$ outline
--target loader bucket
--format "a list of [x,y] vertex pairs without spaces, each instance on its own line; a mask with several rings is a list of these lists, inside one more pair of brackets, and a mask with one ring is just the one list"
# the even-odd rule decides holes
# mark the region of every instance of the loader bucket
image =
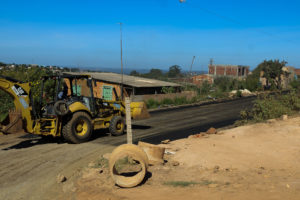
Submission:
[[144,102],[131,102],[130,106],[131,110],[131,115],[133,119],[137,120],[141,119],[145,119],[150,118],[150,115]]

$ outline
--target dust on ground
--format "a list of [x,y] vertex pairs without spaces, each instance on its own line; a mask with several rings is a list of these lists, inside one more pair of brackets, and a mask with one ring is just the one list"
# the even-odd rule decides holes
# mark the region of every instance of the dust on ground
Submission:
[[114,200],[121,199],[164,199],[168,200],[191,199],[246,199],[300,199],[300,117],[296,117],[288,120],[272,120],[267,123],[254,124],[221,131],[213,135],[199,135],[171,142],[163,145],[167,150],[168,154],[164,154],[167,162],[163,165],[153,166],[149,166],[149,173],[146,181],[138,187],[127,189],[116,187],[109,175],[106,158],[100,157],[81,172],[80,178],[74,182],[68,182],[60,183],[65,193],[61,198],[66,199],[106,199]]

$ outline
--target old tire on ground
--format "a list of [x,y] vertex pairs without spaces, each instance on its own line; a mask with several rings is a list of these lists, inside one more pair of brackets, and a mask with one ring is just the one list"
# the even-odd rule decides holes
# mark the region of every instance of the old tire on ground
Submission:
[[[136,145],[130,144],[125,144],[116,148],[112,153],[109,160],[109,166],[110,174],[116,184],[121,187],[127,188],[134,187],[140,184],[144,179],[146,175],[149,162],[146,154],[141,148]],[[123,157],[126,156],[133,158],[136,162],[137,160],[141,166],[141,171],[134,175],[129,177],[120,175],[117,171],[115,167],[116,162]]]
[[62,134],[65,140],[72,143],[81,143],[85,142],[89,140],[92,134],[92,124],[90,116],[87,113],[83,112],[78,112],[74,114],[73,115],[70,121],[66,124],[64,126],[62,130]]
[[111,119],[109,127],[109,132],[114,136],[119,136],[123,134],[124,132],[125,127],[125,123],[123,117],[119,116],[115,116]]
[[60,116],[62,116],[66,115],[69,111],[69,107],[65,101],[60,101],[62,100],[58,101],[54,104],[53,108],[55,113],[56,114]]

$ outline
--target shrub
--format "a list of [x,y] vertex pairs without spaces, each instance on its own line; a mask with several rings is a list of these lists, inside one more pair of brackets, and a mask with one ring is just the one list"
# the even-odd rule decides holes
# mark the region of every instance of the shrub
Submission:
[[241,119],[242,120],[237,123],[245,123],[251,121],[258,122],[263,121],[268,119],[277,118],[285,114],[291,114],[296,111],[300,111],[300,96],[294,91],[284,95],[280,93],[276,95],[261,96],[256,100],[254,105],[252,109],[250,110],[245,110],[241,111],[240,115]]
[[289,83],[291,84],[289,84],[292,89],[294,89],[299,90],[300,88],[300,81],[298,80],[294,80]]
[[202,84],[200,88],[197,90],[198,94],[199,95],[208,94],[212,87],[212,86],[206,79]]
[[237,90],[236,95],[236,97],[240,98],[241,96],[242,98],[242,92],[239,90]]
[[173,87],[163,87],[162,90],[163,93],[166,94],[175,93],[176,91],[177,90]]
[[198,102],[198,97],[194,96],[194,98],[193,96],[189,102],[190,103],[194,103]]
[[176,97],[174,100],[174,104],[176,105],[180,105],[189,103],[186,97]]
[[165,105],[169,105],[174,103],[172,99],[168,98],[164,98],[160,103],[160,104]]
[[222,98],[227,97],[227,94],[224,92],[220,90],[215,90],[211,95],[212,97],[217,98]]
[[149,99],[146,103],[148,109],[155,108],[156,108],[160,105],[159,102],[153,99]]

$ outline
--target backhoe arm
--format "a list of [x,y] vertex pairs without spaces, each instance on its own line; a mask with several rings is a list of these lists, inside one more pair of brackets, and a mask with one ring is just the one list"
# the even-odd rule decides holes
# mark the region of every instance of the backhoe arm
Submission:
[[4,91],[10,95],[13,99],[16,110],[18,110],[22,112],[22,118],[25,123],[24,123],[26,130],[30,133],[34,132],[33,131],[33,122],[31,114],[32,107],[30,104],[30,84],[28,83],[24,83],[22,82],[9,77],[1,76],[0,74],[0,89]]

